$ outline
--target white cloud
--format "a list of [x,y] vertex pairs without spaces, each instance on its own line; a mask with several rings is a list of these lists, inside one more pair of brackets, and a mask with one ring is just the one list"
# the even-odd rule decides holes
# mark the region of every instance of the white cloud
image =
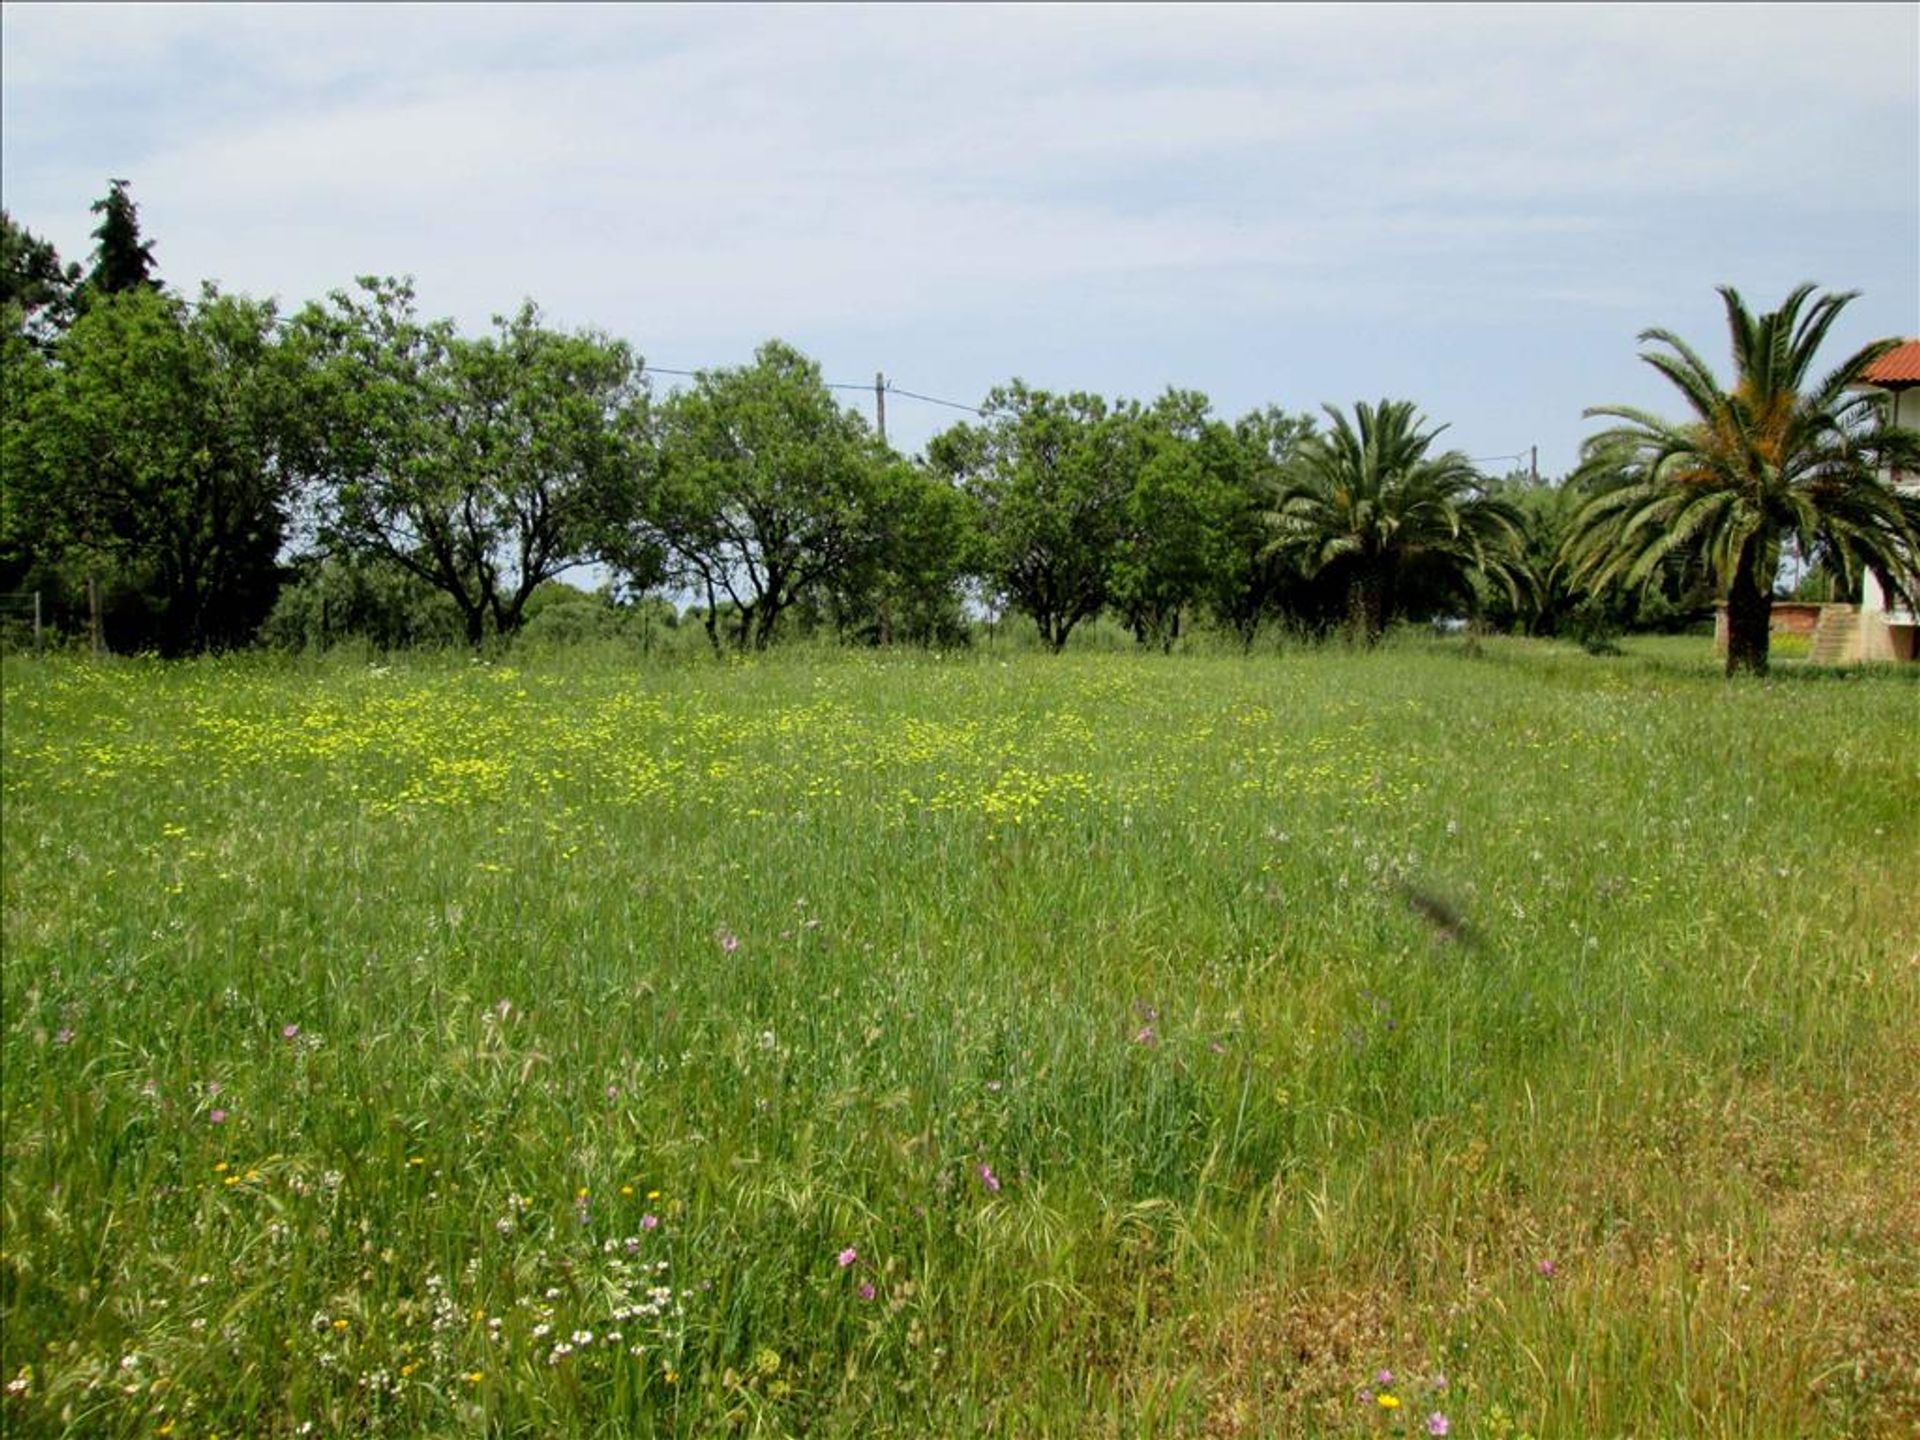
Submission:
[[1338,318],[1543,325],[1618,311],[1623,335],[1665,315],[1675,296],[1710,299],[1713,281],[1788,273],[1877,288],[1880,303],[1913,310],[1920,269],[1920,14],[1911,7],[1825,6],[1036,6],[657,7],[9,6],[1,13],[0,176],[10,210],[78,257],[106,175],[130,175],[165,275],[301,300],[367,272],[418,274],[424,303],[475,322],[531,293],[557,318],[700,348],[703,336],[887,333],[892,354],[936,356],[956,329],[992,322],[1009,355],[1121,343],[1179,349],[1183,335]]

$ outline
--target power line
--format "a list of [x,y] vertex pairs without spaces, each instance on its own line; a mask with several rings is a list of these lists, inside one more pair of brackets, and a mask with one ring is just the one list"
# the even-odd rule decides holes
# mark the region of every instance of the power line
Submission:
[[886,388],[887,393],[900,395],[925,402],[969,412],[982,417],[987,413],[980,408],[959,402],[955,402],[902,389],[889,382]]
[[[987,413],[977,406],[932,396],[902,388],[887,380],[882,393],[899,396],[967,412],[980,417]],[[650,361],[644,361],[640,369],[663,374],[696,378],[710,372],[683,369],[654,364]],[[827,388],[835,390],[872,392],[876,389],[872,383],[838,382],[823,382]]]

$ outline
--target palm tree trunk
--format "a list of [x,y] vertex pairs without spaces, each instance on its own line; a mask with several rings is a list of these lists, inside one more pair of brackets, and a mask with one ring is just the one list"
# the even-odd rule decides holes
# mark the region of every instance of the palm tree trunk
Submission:
[[1765,547],[1760,536],[1748,538],[1741,548],[1727,596],[1728,624],[1728,642],[1725,674],[1730,677],[1744,671],[1757,677],[1768,674],[1772,594],[1770,582],[1762,584],[1759,574],[1759,558]]
[[1367,647],[1375,645],[1384,633],[1386,614],[1385,582],[1378,574],[1364,574],[1351,581],[1348,598],[1348,622],[1353,640]]

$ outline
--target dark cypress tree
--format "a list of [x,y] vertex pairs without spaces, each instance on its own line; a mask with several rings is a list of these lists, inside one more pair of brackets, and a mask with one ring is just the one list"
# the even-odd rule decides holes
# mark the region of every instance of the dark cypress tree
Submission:
[[87,284],[90,289],[100,294],[114,294],[141,287],[158,290],[152,246],[141,239],[137,208],[127,191],[129,180],[112,178],[108,195],[91,205],[92,212],[104,218],[91,235],[98,242]]

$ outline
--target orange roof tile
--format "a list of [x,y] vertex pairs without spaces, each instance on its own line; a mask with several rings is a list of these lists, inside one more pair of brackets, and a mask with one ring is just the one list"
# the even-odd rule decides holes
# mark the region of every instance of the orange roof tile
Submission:
[[1920,384],[1920,340],[1908,340],[1869,365],[1861,374],[1862,381],[1893,390]]

